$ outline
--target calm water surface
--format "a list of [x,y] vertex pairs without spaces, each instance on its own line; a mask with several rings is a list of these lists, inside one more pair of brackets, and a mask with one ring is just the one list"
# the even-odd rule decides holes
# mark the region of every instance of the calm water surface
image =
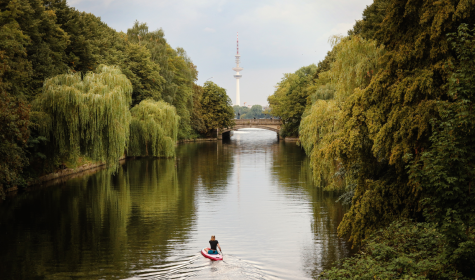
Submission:
[[[111,176],[105,171],[70,180],[65,183],[24,193],[0,203],[0,279],[264,279],[316,279],[322,270],[331,266],[333,262],[351,254],[349,244],[337,237],[336,230],[345,210],[336,200],[338,196],[312,187],[306,154],[294,143],[278,142],[274,132],[254,129],[237,131],[229,142],[194,143],[178,145],[177,159],[148,159],[130,160],[123,164],[116,175]],[[201,256],[200,250],[207,245],[211,235],[215,235],[223,249],[224,262],[213,262]]]

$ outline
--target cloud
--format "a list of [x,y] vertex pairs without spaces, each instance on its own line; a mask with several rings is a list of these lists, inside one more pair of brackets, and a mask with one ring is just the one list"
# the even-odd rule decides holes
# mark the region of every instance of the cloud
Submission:
[[239,32],[241,64],[245,68],[241,82],[242,99],[251,104],[267,104],[266,97],[274,92],[274,85],[280,81],[284,72],[292,72],[302,67],[322,60],[330,47],[328,40],[331,35],[344,34],[354,25],[355,20],[360,19],[365,6],[371,4],[373,0],[292,0],[263,0],[259,1],[249,0],[232,1],[228,0],[135,0],[133,6],[129,0],[71,0],[68,4],[101,17],[104,22],[119,31],[125,31],[137,20],[148,24],[151,31],[162,27],[169,43],[174,47],[183,47],[198,68],[200,84],[210,77],[221,86],[227,89],[229,95],[234,101],[235,85],[234,72],[230,69],[235,66],[234,55],[236,51],[236,32]]

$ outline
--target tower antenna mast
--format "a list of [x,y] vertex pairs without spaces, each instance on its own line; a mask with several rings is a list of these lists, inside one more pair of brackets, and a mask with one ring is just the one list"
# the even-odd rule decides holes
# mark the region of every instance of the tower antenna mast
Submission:
[[232,68],[232,70],[236,71],[234,77],[236,80],[236,105],[239,105],[240,107],[240,95],[239,80],[242,76],[239,72],[243,70],[243,68],[239,66],[240,61],[239,46],[239,41],[238,32],[237,35],[237,53],[235,56],[236,67]]
[[237,35],[237,53],[239,56],[239,41],[238,32]]

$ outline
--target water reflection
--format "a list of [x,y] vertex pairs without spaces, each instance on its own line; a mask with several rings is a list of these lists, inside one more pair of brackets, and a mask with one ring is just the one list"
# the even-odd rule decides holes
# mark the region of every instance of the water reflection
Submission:
[[193,220],[193,190],[189,184],[179,188],[174,160],[152,160],[142,159],[129,162],[121,167],[117,175],[111,177],[104,171],[89,177],[70,181],[62,185],[37,192],[29,193],[5,203],[0,214],[1,238],[2,258],[9,256],[10,260],[0,262],[0,271],[14,279],[29,279],[33,276],[41,276],[48,275],[49,278],[82,277],[126,276],[131,268],[147,267],[166,257],[170,249],[168,240],[186,240]]
[[[349,246],[336,236],[336,228],[346,210],[334,202],[338,196],[313,188],[304,152],[293,143],[279,142],[273,132],[257,130],[244,130],[235,134],[231,139],[222,143],[209,142],[184,144],[177,147],[177,159],[138,159],[125,162],[114,177],[104,171],[78,178],[50,187],[21,194],[0,204],[0,263],[1,279],[183,279],[293,279],[316,278],[321,270],[340,258],[349,254]],[[211,234],[215,234],[223,247],[225,262],[212,262],[198,254]]]
[[337,227],[347,209],[339,203],[335,203],[340,194],[333,192],[325,192],[321,188],[317,188],[313,185],[311,170],[309,167],[309,159],[302,153],[302,149],[293,143],[280,142],[278,147],[274,147],[272,155],[272,163],[271,172],[273,181],[286,196],[291,200],[300,202],[304,201],[309,203],[308,209],[312,211],[311,228],[313,234],[312,241],[305,244],[300,248],[301,252],[302,269],[310,276],[316,279],[324,269],[331,268],[335,261],[354,253],[351,249],[351,246],[337,235]]

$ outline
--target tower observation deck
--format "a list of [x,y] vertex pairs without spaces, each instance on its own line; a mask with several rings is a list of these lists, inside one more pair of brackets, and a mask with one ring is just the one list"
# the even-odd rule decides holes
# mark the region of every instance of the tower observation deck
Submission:
[[240,95],[239,80],[242,76],[239,72],[243,70],[243,68],[239,66],[240,60],[239,47],[238,32],[237,34],[237,52],[235,56],[236,67],[232,68],[232,70],[236,71],[236,75],[235,73],[234,77],[236,80],[236,105],[239,105],[240,107]]

